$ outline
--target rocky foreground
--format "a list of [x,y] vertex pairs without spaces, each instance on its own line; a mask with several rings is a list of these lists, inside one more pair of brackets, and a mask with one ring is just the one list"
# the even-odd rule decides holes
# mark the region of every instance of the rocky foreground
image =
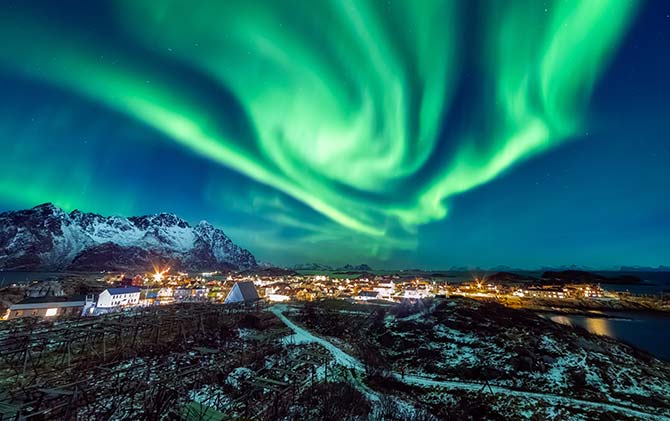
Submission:
[[670,417],[670,364],[622,343],[539,318],[532,313],[466,299],[448,299],[407,304],[355,304],[342,300],[243,307],[209,304],[187,304],[156,306],[97,317],[42,321],[38,319],[18,319],[0,323],[0,389],[0,407],[9,415],[47,416],[51,419],[184,419],[339,420],[432,420],[447,419],[496,420],[519,419],[546,420],[661,420]]
[[[310,329],[360,360],[368,375],[368,384],[412,402],[436,409],[439,417],[476,415],[475,419],[502,419],[535,417],[539,419],[601,419],[603,411],[612,419],[659,419],[670,416],[670,364],[611,338],[591,334],[581,329],[562,326],[526,311],[509,309],[497,304],[464,299],[455,299],[414,305],[345,307],[340,301],[307,306],[294,313],[293,319],[306,329]],[[595,402],[601,406],[589,406],[582,402]]]

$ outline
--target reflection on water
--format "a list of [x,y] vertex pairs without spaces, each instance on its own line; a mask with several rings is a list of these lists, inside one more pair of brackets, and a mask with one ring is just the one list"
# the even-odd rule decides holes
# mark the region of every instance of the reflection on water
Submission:
[[569,326],[579,325],[590,332],[599,335],[603,335],[613,337],[617,337],[612,330],[610,319],[603,317],[581,317],[578,319],[574,316],[553,315],[548,318],[557,323]]
[[666,314],[635,313],[620,312],[611,314],[603,313],[603,317],[593,317],[577,315],[566,315],[546,314],[543,316],[559,324],[570,326],[579,326],[595,334],[608,336],[622,340],[664,359],[670,360],[670,316]]
[[603,318],[585,318],[585,327],[589,332],[600,335],[604,335],[614,337],[614,335],[612,331],[609,323],[609,319]]
[[555,315],[556,316],[551,316],[550,319],[551,320],[557,323],[569,326],[574,326],[569,318],[565,316]]

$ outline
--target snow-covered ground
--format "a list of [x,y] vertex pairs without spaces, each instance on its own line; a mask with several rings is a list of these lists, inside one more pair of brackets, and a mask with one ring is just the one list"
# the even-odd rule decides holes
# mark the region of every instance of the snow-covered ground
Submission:
[[[635,419],[652,420],[670,419],[667,411],[645,408],[638,404],[618,399],[611,399],[611,402],[582,399],[560,393],[539,392],[519,390],[494,384],[486,385],[471,381],[438,379],[433,376],[410,374],[403,375],[392,371],[391,376],[396,380],[406,384],[428,389],[490,393],[494,395],[540,402],[544,407],[567,408],[601,412],[610,412]],[[363,372],[365,368],[361,361],[343,350],[330,341],[314,334],[298,325],[283,314],[287,307],[280,305],[276,305],[270,309],[282,322],[295,333],[291,336],[301,343],[318,343],[329,351],[337,363],[353,370]],[[565,369],[576,365],[589,368],[580,354],[571,354],[561,359],[557,359],[547,374],[548,380],[556,386],[556,392],[564,391],[561,386],[567,384]],[[476,336],[442,326],[435,329],[436,335],[449,338],[454,352],[463,351],[464,344],[472,344],[477,341]],[[541,340],[547,348],[559,348],[554,339],[546,337]],[[586,381],[603,382],[597,376],[596,372],[587,370]],[[402,321],[418,321],[420,317],[410,316]],[[466,358],[460,357],[456,362],[473,362]],[[369,388],[361,384],[366,389],[366,395],[370,395]]]
[[297,325],[283,314],[286,306],[276,305],[269,310],[278,317],[282,322],[294,332],[293,339],[298,343],[317,343],[325,348],[330,352],[337,363],[347,368],[351,368],[357,370],[364,370],[363,364],[356,358],[348,354],[328,341],[324,339],[314,335],[305,329]]

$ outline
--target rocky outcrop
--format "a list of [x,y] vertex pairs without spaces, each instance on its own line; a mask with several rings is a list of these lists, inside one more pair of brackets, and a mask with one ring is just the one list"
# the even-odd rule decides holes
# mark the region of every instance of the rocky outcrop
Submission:
[[257,267],[255,257],[248,251],[236,245],[219,229],[204,221],[194,226],[172,214],[165,213],[129,218],[114,216],[107,217],[96,214],[76,211],[67,213],[52,204],[48,203],[26,210],[0,213],[0,269],[25,270],[77,270],[88,271],[107,270],[150,269],[155,265],[169,265],[175,269],[201,271],[247,269]]

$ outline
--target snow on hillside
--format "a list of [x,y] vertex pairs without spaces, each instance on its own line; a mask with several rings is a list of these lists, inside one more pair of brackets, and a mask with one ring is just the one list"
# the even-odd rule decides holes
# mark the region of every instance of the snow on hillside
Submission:
[[204,221],[193,227],[175,215],[166,213],[129,218],[114,216],[107,217],[91,213],[85,213],[75,210],[69,214],[51,204],[44,204],[31,209],[0,214],[0,269],[30,269],[49,270],[71,268],[85,261],[86,270],[99,263],[102,270],[115,266],[126,267],[129,262],[138,262],[142,265],[156,258],[173,261],[179,266],[192,269],[247,268],[256,266],[255,258],[247,251],[234,244],[223,232]]

